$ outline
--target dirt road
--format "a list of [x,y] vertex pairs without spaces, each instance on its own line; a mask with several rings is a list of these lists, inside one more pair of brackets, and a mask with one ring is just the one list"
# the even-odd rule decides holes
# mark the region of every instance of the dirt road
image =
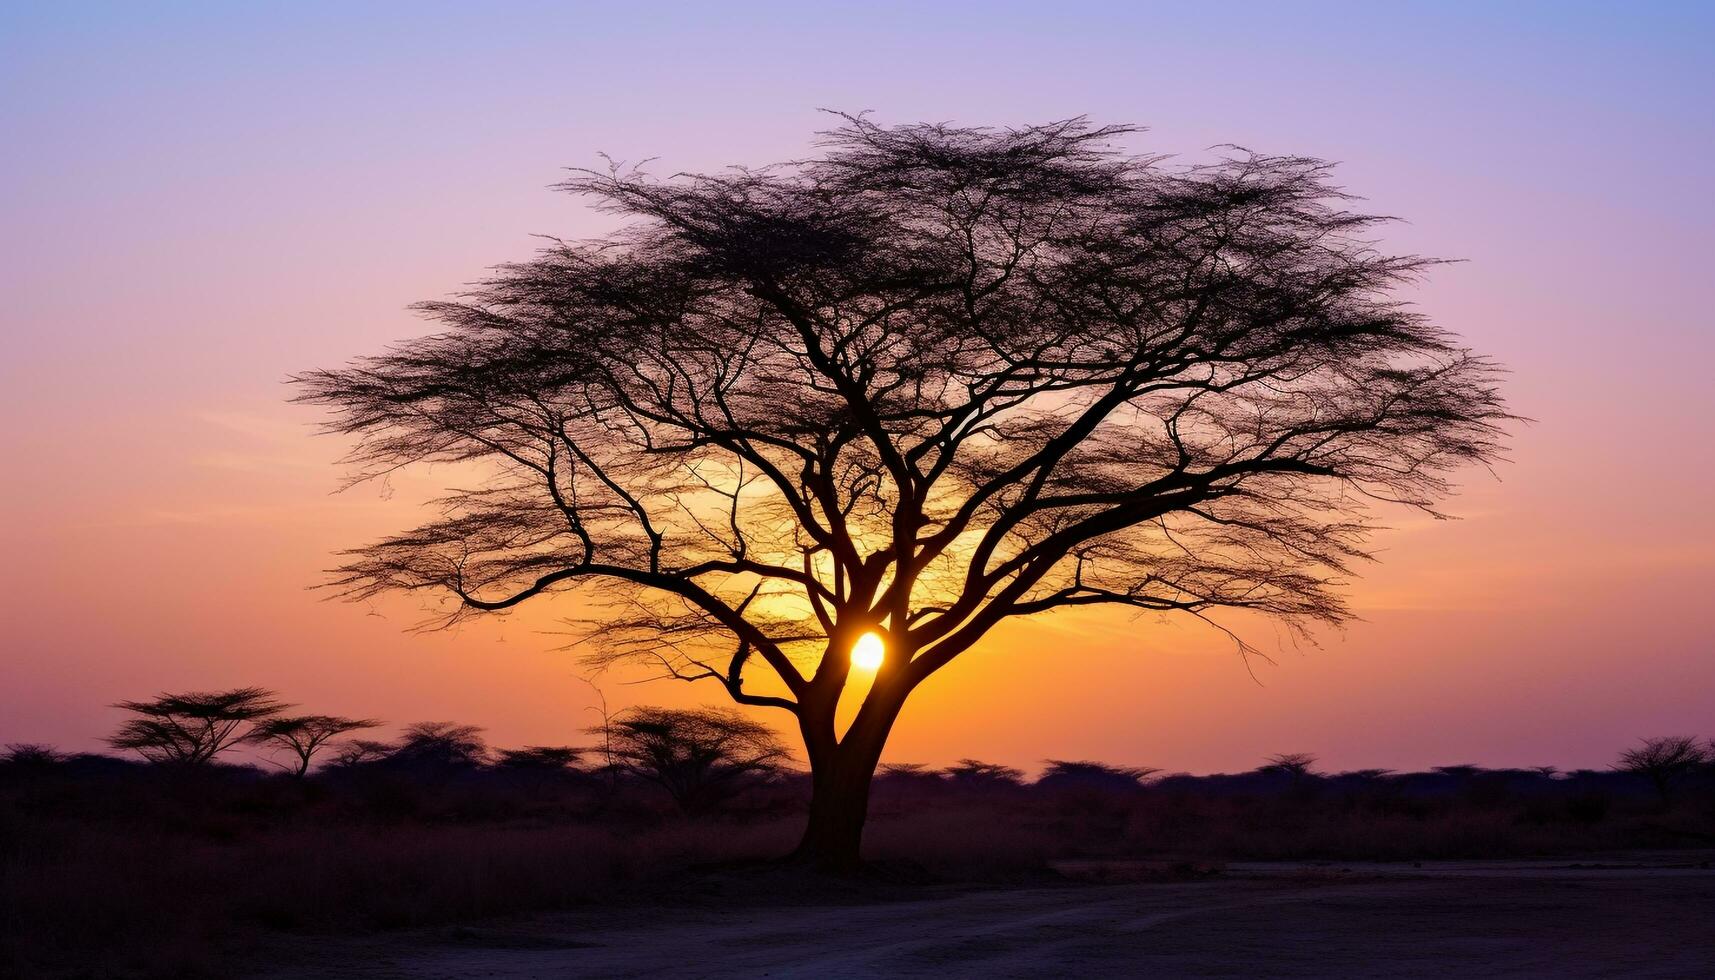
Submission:
[[1240,865],[1208,881],[1043,887],[973,892],[921,900],[766,907],[602,910],[295,948],[295,966],[265,975],[274,980],[433,978],[683,977],[1048,976],[1715,977],[1715,872],[1706,867],[1632,863],[1581,867],[1547,862],[1366,866]]

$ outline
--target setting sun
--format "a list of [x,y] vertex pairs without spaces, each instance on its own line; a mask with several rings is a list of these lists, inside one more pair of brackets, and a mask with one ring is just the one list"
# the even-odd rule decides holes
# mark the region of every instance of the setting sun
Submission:
[[875,632],[866,632],[854,644],[851,654],[852,666],[862,670],[874,670],[880,667],[885,657],[885,647],[880,637]]

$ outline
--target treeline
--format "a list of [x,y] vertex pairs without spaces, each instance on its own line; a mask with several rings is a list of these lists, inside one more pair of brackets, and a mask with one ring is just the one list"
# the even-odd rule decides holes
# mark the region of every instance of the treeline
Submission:
[[[266,688],[249,687],[217,692],[163,693],[150,700],[127,700],[114,705],[131,714],[107,740],[112,747],[137,754],[151,772],[179,777],[221,771],[231,778],[262,774],[255,766],[225,764],[222,757],[243,746],[259,751],[262,761],[302,781],[315,772],[325,784],[349,784],[367,777],[418,778],[437,782],[487,772],[528,777],[539,785],[552,776],[569,785],[618,787],[622,783],[650,783],[685,814],[707,813],[745,791],[773,784],[791,774],[789,753],[768,728],[732,710],[638,707],[610,717],[585,733],[595,738],[595,746],[543,745],[495,749],[486,744],[479,727],[446,722],[423,722],[405,726],[395,740],[357,737],[385,723],[375,719],[299,713]],[[123,769],[123,760],[94,754],[65,755],[48,745],[13,743],[0,752],[0,772],[27,775],[57,768],[95,774]]]
[[[411,723],[392,741],[361,737],[384,724],[380,720],[298,712],[269,689],[248,687],[224,691],[171,693],[115,704],[130,715],[107,740],[113,748],[137,754],[155,774],[222,770],[239,779],[260,777],[254,766],[223,764],[223,756],[243,746],[259,751],[263,762],[301,780],[315,774],[326,786],[349,786],[378,777],[444,783],[453,776],[474,787],[483,773],[539,789],[551,785],[612,794],[648,786],[686,815],[711,814],[744,797],[766,797],[766,808],[791,808],[804,779],[770,729],[732,710],[640,707],[621,712],[586,730],[590,744],[491,748],[478,727],[447,722]],[[940,769],[904,764],[883,765],[877,776],[876,797],[882,801],[935,794],[1005,793],[1148,794],[1157,798],[1189,793],[1217,797],[1271,796],[1301,800],[1333,796],[1379,805],[1455,795],[1468,800],[1558,797],[1571,800],[1571,810],[1598,819],[1615,800],[1649,796],[1668,808],[1687,790],[1715,788],[1715,740],[1662,735],[1623,750],[1608,770],[1492,769],[1460,764],[1410,774],[1377,769],[1324,774],[1310,754],[1276,754],[1248,773],[1195,776],[1091,761],[1049,760],[1034,781],[1016,768],[970,759]],[[43,744],[11,744],[0,755],[0,773],[21,774],[59,768],[95,773],[125,768],[119,759],[89,754],[66,756]]]

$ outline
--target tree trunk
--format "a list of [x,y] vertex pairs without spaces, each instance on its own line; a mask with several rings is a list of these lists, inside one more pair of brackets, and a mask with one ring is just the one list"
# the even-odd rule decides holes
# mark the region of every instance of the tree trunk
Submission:
[[[789,860],[833,873],[846,873],[861,867],[861,845],[871,786],[885,742],[910,690],[895,670],[882,669],[843,738],[836,735],[835,718],[839,688],[833,687],[833,697],[817,698],[802,706],[798,720],[811,770],[812,794],[806,830]],[[910,652],[898,651],[902,663]]]
[[805,833],[791,858],[824,871],[843,872],[854,870],[861,865],[861,842],[876,757],[854,751],[857,746],[837,746],[827,757],[812,760],[812,796]]
[[806,830],[791,859],[829,872],[848,872],[861,866],[861,844],[871,785],[881,752],[904,699],[903,689],[892,696],[873,697],[864,706],[843,739],[834,739],[831,711],[800,718],[812,775],[812,797]]

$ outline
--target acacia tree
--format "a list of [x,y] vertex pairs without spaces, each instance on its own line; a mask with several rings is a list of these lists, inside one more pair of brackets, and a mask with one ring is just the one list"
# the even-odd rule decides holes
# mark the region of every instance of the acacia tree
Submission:
[[161,695],[150,701],[121,701],[114,705],[138,716],[124,722],[107,743],[116,748],[134,750],[151,762],[167,762],[190,766],[206,765],[222,752],[256,737],[254,725],[278,714],[289,706],[278,701],[272,692],[257,686],[218,692],[195,692]]
[[296,762],[289,769],[297,778],[306,776],[315,755],[331,740],[355,731],[379,727],[382,722],[371,719],[356,719],[326,715],[306,715],[267,718],[256,724],[249,736],[251,741],[271,743],[289,751]]
[[1692,736],[1664,736],[1642,739],[1639,746],[1622,751],[1615,769],[1648,778],[1664,805],[1671,802],[1673,792],[1679,783],[1703,766],[1715,760],[1715,750],[1708,749]]
[[398,765],[431,769],[468,769],[483,766],[489,761],[490,751],[481,734],[483,729],[477,726],[456,724],[451,722],[423,722],[408,726],[386,754],[386,761]]
[[945,769],[943,774],[955,784],[981,788],[1016,788],[1022,786],[1024,773],[1018,768],[966,758]]
[[1282,753],[1269,756],[1256,771],[1260,773],[1291,776],[1295,779],[1304,779],[1317,775],[1312,768],[1316,761],[1316,756],[1305,753]]
[[[1432,261],[1380,252],[1368,239],[1381,219],[1353,212],[1320,160],[1239,152],[1193,167],[1115,149],[1130,130],[1074,120],[1007,130],[878,124],[846,116],[816,158],[764,169],[657,180],[632,168],[580,173],[563,185],[628,220],[624,231],[596,241],[558,242],[453,300],[419,307],[444,329],[348,367],[299,375],[300,400],[333,409],[331,430],[355,437],[356,479],[435,462],[483,468],[486,479],[443,500],[428,524],[353,552],[335,579],[355,599],[395,590],[445,592],[451,619],[569,591],[583,600],[595,659],[644,658],[680,679],[716,681],[736,701],[792,713],[813,771],[813,805],[799,854],[833,866],[856,861],[871,775],[907,695],[1007,619],[1097,604],[1201,616],[1231,606],[1305,623],[1344,621],[1339,579],[1363,552],[1374,500],[1432,510],[1456,467],[1494,458],[1505,415],[1494,368],[1396,298]],[[887,651],[847,729],[835,725],[856,639],[873,631]]]
[[1131,790],[1141,787],[1146,779],[1160,772],[1158,767],[1128,767],[1087,760],[1052,760],[1046,760],[1043,772],[1034,785],[1040,788]]
[[591,732],[604,735],[612,747],[613,764],[625,772],[663,787],[680,809],[690,814],[709,810],[741,789],[747,779],[777,772],[787,755],[771,728],[730,710],[641,707],[629,710]]

